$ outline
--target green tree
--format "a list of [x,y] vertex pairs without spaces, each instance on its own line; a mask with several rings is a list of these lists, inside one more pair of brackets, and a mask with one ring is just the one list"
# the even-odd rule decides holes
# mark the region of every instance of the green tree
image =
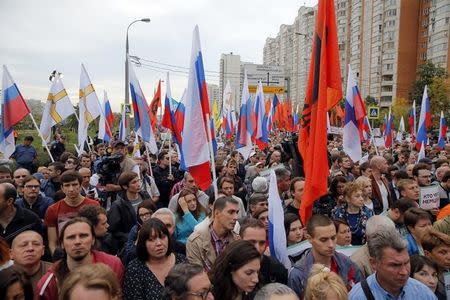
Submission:
[[373,96],[367,95],[365,99],[365,103],[366,107],[371,106],[377,106],[378,104],[378,102]]
[[408,101],[408,100],[402,97],[397,97],[399,98],[396,98],[392,106],[392,113],[394,121],[395,126],[393,127],[398,130],[398,125],[400,122],[402,116],[403,116],[405,123],[405,128],[408,123],[408,119],[407,118],[411,105]]
[[423,93],[425,85],[430,86],[435,78],[439,78],[446,79],[448,76],[447,69],[434,65],[431,61],[428,61],[422,65],[418,67],[417,74],[417,78],[414,82],[412,86],[411,90],[409,94],[410,101],[416,100],[416,105],[420,107]]
[[440,113],[442,110],[447,118],[449,114],[450,103],[450,99],[449,95],[450,91],[450,86],[449,82],[445,78],[439,77],[434,77],[428,89],[429,96],[430,100],[430,107],[432,118],[432,127],[438,129],[439,127]]

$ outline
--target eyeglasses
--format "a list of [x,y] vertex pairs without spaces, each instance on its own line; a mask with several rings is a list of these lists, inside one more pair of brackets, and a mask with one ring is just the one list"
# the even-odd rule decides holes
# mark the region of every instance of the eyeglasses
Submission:
[[211,294],[213,287],[213,285],[211,285],[207,290],[203,290],[198,292],[187,292],[184,294],[189,295],[199,297],[204,300],[206,300],[210,292]]
[[31,189],[37,189],[41,187],[38,185],[26,185],[23,187]]
[[148,217],[152,214],[150,212],[146,212],[146,213],[139,214],[140,219],[141,218]]
[[15,179],[22,178],[24,178],[28,175],[18,175],[14,176]]

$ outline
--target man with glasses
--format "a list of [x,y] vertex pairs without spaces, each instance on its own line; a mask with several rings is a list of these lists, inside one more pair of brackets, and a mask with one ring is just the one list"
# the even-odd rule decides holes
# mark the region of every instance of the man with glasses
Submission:
[[23,196],[17,199],[15,203],[16,205],[30,210],[35,213],[43,220],[48,207],[54,203],[53,199],[44,195],[40,193],[40,186],[39,181],[36,177],[28,175],[22,179],[23,187]]
[[170,169],[169,155],[167,151],[161,151],[158,156],[158,164],[153,170],[154,179],[160,193],[160,198],[157,204],[158,207],[167,207],[169,202],[170,198],[169,199],[170,192],[175,183],[182,179],[179,177],[179,173],[178,169],[174,166],[171,167],[171,174]]
[[174,266],[170,271],[165,280],[164,286],[165,286],[163,297],[163,299],[172,300],[189,300],[193,299],[212,300],[215,299],[211,292],[212,286],[207,274],[201,266],[183,263]]

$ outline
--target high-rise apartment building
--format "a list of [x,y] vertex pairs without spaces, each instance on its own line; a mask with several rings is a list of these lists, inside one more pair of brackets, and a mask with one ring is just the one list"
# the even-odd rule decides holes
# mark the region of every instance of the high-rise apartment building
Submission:
[[[343,88],[345,93],[348,65],[352,66],[362,97],[372,96],[384,107],[390,106],[395,99],[400,97],[407,98],[417,73],[417,67],[427,60],[448,69],[450,65],[449,56],[450,0],[335,0],[336,21]],[[293,24],[293,31],[285,30],[291,25],[282,25],[276,38],[266,38],[263,60],[264,64],[281,65],[285,62],[292,62],[292,66],[285,66],[287,76],[297,79],[290,82],[290,95],[294,102],[302,103],[304,98],[311,54],[312,39],[317,11],[317,7],[301,7]],[[285,34],[292,34],[292,44]],[[286,49],[291,46],[293,47],[292,52]]]
[[225,88],[228,80],[230,82],[232,93],[231,97],[234,109],[239,108],[240,102],[240,96],[241,64],[240,55],[235,55],[232,53],[228,54],[222,54],[220,61],[220,72],[219,89],[220,95],[218,99],[219,111],[222,107],[222,102],[223,92]]

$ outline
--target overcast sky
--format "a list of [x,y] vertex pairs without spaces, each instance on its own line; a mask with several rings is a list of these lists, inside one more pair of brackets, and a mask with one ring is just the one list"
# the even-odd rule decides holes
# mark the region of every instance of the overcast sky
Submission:
[[[260,0],[121,0],[0,0],[0,37],[0,63],[8,66],[9,70],[25,98],[46,99],[49,88],[48,76],[52,70],[56,69],[64,74],[63,81],[74,104],[78,98],[80,64],[84,63],[100,99],[106,89],[115,112],[124,97],[124,68],[126,28],[131,21],[146,17],[151,19],[151,23],[137,23],[132,26],[129,33],[130,53],[147,60],[178,66],[188,67],[189,63],[193,28],[199,25],[205,70],[219,72],[220,54],[232,52],[241,55],[241,60],[251,62],[262,63],[263,46],[267,37],[275,37],[281,24],[293,24],[299,7],[303,5],[310,6],[317,4],[318,0],[305,0],[301,1],[289,0],[276,1]],[[159,79],[165,79],[166,71],[144,66],[135,70],[148,102],[153,96],[153,92]],[[187,83],[187,74],[171,72],[172,97],[179,99]],[[219,83],[218,73],[207,73],[207,83]],[[158,65],[162,68],[176,69],[163,65]]]

